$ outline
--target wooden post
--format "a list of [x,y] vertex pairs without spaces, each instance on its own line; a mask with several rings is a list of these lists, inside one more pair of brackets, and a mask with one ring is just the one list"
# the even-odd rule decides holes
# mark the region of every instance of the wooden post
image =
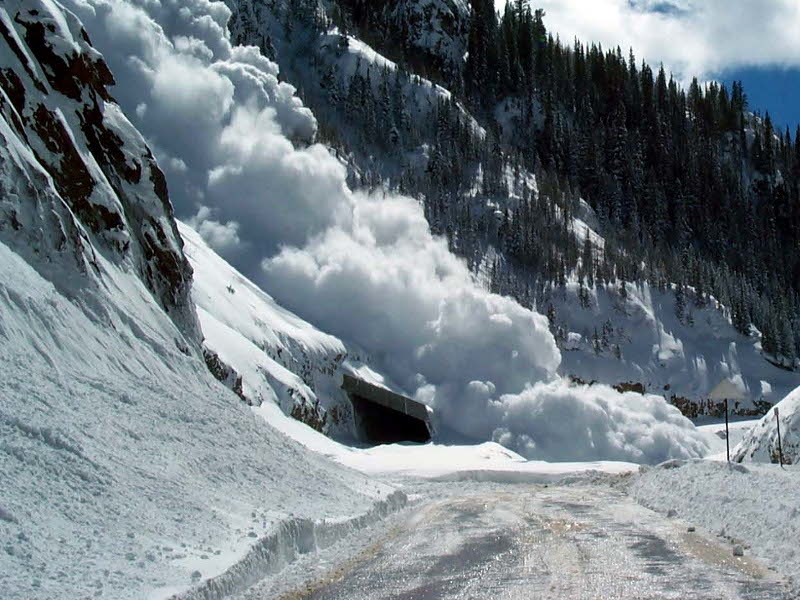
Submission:
[[728,400],[726,397],[725,402],[725,413],[726,435],[726,440],[727,462],[729,463],[731,462],[730,453],[729,430],[728,405]]
[[778,441],[779,459],[781,468],[783,468],[783,463],[782,446],[780,428],[779,414],[779,410],[776,406],[774,410],[775,413]]

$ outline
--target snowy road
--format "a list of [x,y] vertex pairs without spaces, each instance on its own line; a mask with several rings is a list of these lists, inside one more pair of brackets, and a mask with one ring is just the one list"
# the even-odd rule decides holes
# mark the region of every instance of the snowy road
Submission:
[[369,545],[302,589],[282,596],[283,600],[384,600],[580,598],[774,599],[790,597],[780,579],[753,559],[732,557],[731,546],[687,531],[686,524],[645,509],[616,489],[603,485],[554,487],[517,485],[496,489],[480,489],[437,500],[424,501],[369,540]]

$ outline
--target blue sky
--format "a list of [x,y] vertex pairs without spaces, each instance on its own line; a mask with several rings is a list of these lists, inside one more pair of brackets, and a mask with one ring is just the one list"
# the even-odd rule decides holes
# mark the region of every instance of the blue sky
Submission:
[[[742,79],[752,110],[769,111],[776,123],[789,126],[793,132],[800,120],[800,0],[530,0],[531,8],[543,8],[546,12],[545,25],[569,44],[576,37],[585,42],[599,42],[606,48],[620,46],[625,54],[631,46],[637,57],[657,66],[661,63],[681,81],[688,82],[695,76],[702,81],[719,80],[727,83]],[[504,6],[506,0],[495,0],[498,10]]]
[[716,78],[728,84],[737,80],[742,80],[748,98],[751,110],[758,110],[764,115],[768,110],[774,122],[783,128],[788,126],[793,137],[796,129],[800,122],[800,68],[791,69],[763,67],[750,67],[730,69],[719,74]]

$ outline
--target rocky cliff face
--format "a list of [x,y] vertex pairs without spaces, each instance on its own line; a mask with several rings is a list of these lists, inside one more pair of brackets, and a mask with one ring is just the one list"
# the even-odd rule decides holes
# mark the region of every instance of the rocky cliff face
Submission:
[[33,0],[21,3],[15,13],[10,4],[0,8],[0,138],[0,239],[20,254],[61,291],[74,298],[88,285],[103,286],[107,262],[136,273],[156,300],[186,336],[188,345],[198,344],[201,335],[190,297],[192,270],[183,254],[164,177],[140,133],[130,124],[108,91],[115,79],[75,16],[51,3]]

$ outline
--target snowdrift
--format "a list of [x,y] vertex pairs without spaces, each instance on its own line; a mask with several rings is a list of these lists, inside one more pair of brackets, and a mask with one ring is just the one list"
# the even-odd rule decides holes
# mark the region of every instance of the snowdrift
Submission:
[[741,544],[747,553],[751,552],[781,573],[794,579],[792,592],[787,597],[796,597],[800,592],[800,561],[797,541],[800,537],[800,509],[797,505],[797,472],[794,467],[783,471],[776,465],[729,465],[723,462],[709,461],[672,461],[658,467],[645,469],[631,481],[630,493],[645,506],[667,515],[672,511],[690,524],[700,527],[730,543],[732,547]]
[[734,451],[732,458],[738,462],[764,462],[779,463],[778,430],[775,413],[778,412],[780,422],[781,442],[784,464],[797,464],[800,460],[800,386],[783,399],[758,422],[739,444]]

